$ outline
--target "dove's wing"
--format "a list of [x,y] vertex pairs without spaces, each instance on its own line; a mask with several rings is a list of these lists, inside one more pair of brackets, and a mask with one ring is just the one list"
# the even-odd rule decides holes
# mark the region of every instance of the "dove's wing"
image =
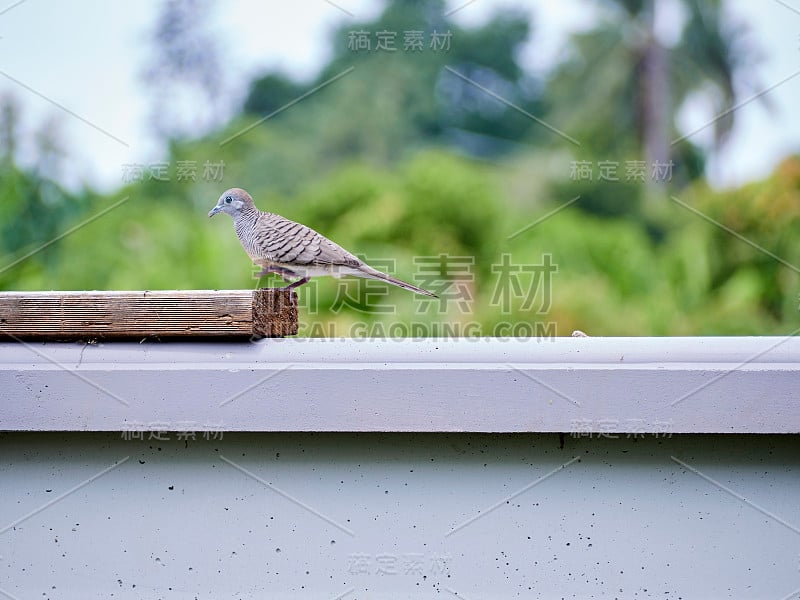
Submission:
[[262,213],[253,225],[252,248],[245,248],[255,261],[265,261],[277,264],[327,267],[338,266],[358,268],[363,264],[357,257],[309,227],[271,213]]

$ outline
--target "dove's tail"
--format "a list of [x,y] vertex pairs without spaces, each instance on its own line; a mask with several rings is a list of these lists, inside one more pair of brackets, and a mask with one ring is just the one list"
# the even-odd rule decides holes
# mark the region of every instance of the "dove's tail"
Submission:
[[351,274],[371,279],[381,280],[407,290],[423,295],[435,298],[439,297],[434,293],[401,280],[393,277],[369,266],[365,264]]

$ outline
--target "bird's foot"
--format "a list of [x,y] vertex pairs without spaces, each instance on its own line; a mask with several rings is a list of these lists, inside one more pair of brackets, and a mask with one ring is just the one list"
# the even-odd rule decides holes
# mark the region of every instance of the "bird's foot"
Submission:
[[267,266],[262,269],[257,275],[258,279],[272,273],[277,274],[287,281],[291,278],[297,277],[297,274],[290,270],[282,267],[274,266]]
[[310,278],[308,277],[304,277],[280,289],[288,290],[292,290],[309,282]]
[[264,289],[269,289],[292,290],[307,283],[310,279],[309,277],[301,277],[297,273],[287,268],[273,265],[263,267],[256,277],[260,278],[269,274],[276,274],[283,278],[287,282],[295,278],[299,278],[288,285],[283,287],[263,288]]

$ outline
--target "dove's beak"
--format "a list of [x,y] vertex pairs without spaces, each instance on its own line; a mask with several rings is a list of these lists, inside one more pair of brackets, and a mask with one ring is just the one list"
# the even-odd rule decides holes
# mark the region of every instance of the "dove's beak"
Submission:
[[208,213],[208,217],[212,217],[223,209],[221,205],[217,205]]

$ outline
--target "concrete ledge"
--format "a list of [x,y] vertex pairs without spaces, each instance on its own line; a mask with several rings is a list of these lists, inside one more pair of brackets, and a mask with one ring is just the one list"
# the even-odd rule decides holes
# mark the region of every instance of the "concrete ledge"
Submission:
[[748,338],[557,338],[552,340],[492,339],[405,340],[343,339],[285,339],[243,343],[220,342],[60,344],[0,343],[0,430],[54,431],[324,431],[573,432],[588,434],[755,433],[800,433],[800,340],[789,336]]

